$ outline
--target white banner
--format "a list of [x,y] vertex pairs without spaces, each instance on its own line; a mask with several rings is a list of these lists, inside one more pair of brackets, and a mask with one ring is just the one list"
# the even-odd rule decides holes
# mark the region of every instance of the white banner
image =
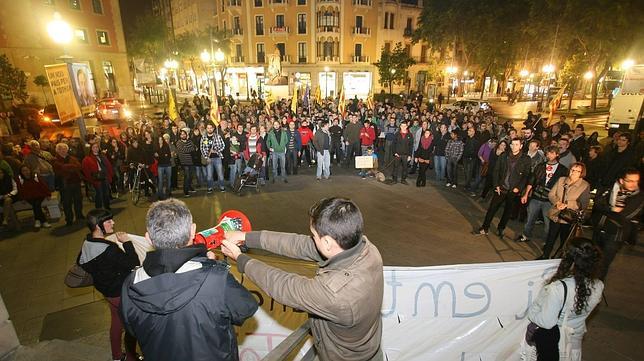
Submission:
[[[496,361],[519,360],[519,349],[527,324],[527,311],[543,284],[556,270],[559,260],[532,261],[424,267],[384,267],[384,292],[382,309],[383,327],[382,347],[388,361]],[[240,361],[259,361],[291,333],[306,321],[307,314],[279,304],[231,266],[231,272],[258,300],[260,307],[256,314],[237,329]],[[265,261],[270,259],[271,265],[290,271],[314,276],[315,266],[297,261],[292,262],[269,257],[258,257]],[[152,246],[141,236],[132,236],[139,258],[144,259],[144,252]],[[308,340],[294,359],[299,359],[311,345]]]

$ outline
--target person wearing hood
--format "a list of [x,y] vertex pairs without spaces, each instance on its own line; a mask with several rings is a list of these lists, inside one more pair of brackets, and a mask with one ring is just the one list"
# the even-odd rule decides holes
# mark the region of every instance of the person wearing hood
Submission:
[[257,311],[259,305],[251,293],[238,283],[229,271],[226,263],[209,259],[205,245],[192,245],[196,230],[190,211],[184,203],[175,198],[153,203],[146,216],[146,238],[155,247],[154,251],[148,252],[142,266],[130,275],[123,284],[121,303],[121,312],[126,328],[137,337],[145,358],[156,361],[175,360],[202,360],[239,361],[237,341],[233,325],[240,325]]
[[127,234],[123,232],[116,232],[114,240],[110,241],[106,239],[107,235],[113,233],[115,223],[111,212],[101,209],[94,209],[86,214],[87,222],[90,232],[83,243],[81,251],[77,259],[77,264],[92,276],[94,287],[102,293],[109,305],[111,315],[110,340],[112,356],[112,360],[138,360],[136,353],[136,339],[130,334],[126,332],[124,340],[126,354],[122,355],[121,336],[124,329],[118,310],[121,300],[121,287],[125,279],[135,267],[139,266],[139,259],[135,251],[134,247]]

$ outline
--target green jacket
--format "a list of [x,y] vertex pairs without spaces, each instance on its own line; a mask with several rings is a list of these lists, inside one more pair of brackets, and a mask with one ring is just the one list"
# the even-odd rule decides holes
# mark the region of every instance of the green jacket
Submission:
[[267,146],[270,150],[272,147],[272,152],[279,153],[285,153],[288,142],[288,136],[286,130],[282,129],[281,134],[280,140],[278,142],[274,129],[271,129],[268,134],[267,139]]

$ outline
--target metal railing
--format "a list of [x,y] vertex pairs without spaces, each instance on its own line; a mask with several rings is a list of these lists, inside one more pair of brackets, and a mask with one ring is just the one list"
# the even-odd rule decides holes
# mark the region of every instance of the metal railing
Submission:
[[320,33],[326,33],[330,32],[335,33],[339,33],[340,31],[340,27],[338,26],[318,26],[317,28],[317,32]]
[[232,31],[232,35],[235,36],[242,36],[243,34],[243,29],[241,28],[233,28]]
[[370,35],[371,33],[371,29],[367,27],[353,27],[352,29],[352,33],[355,35]]
[[364,6],[371,7],[372,5],[372,0],[353,0],[353,5],[356,6]]
[[353,63],[370,63],[370,57],[368,56],[352,56],[351,58]]
[[241,7],[241,0],[228,0],[227,3],[228,7]]
[[339,57],[335,56],[320,56],[322,57],[317,57],[317,61],[320,62],[339,62]]
[[244,57],[242,56],[235,56],[231,57],[231,62],[234,63],[243,63],[244,61]]
[[[310,329],[310,320],[306,320],[299,328],[295,330],[285,339],[265,356],[261,361],[281,361],[285,359],[308,337]],[[312,346],[303,357],[301,361],[313,361],[316,357],[316,352],[315,347]]]

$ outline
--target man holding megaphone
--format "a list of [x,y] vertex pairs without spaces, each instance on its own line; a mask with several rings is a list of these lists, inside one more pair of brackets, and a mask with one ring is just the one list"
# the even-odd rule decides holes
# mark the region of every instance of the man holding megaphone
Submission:
[[[363,234],[363,217],[356,204],[346,198],[327,198],[319,201],[309,210],[311,236],[267,231],[246,233],[237,231],[226,232],[221,251],[227,256],[237,261],[237,268],[279,303],[310,313],[311,328],[320,360],[325,361],[343,360],[348,361],[379,361],[384,358],[380,347],[382,328],[380,313],[383,293],[383,263],[379,251]],[[284,256],[318,262],[320,268],[314,278],[308,278],[272,267],[241,252],[239,245],[244,245],[251,249],[260,248]]]

